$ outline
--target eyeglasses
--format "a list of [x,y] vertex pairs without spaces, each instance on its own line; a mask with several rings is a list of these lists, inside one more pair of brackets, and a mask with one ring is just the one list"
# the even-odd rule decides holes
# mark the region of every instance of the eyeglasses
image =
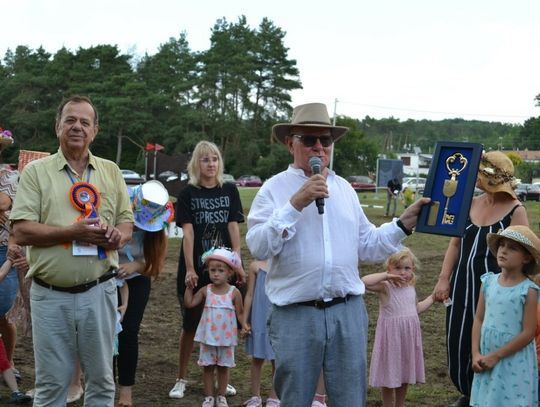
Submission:
[[328,147],[332,145],[334,141],[332,137],[330,136],[326,136],[306,135],[294,135],[292,136],[299,138],[302,143],[305,147],[312,147],[316,145],[317,141],[318,139],[323,147]]
[[203,157],[205,158],[201,158],[199,161],[205,164],[213,163],[217,163],[219,161],[218,157]]

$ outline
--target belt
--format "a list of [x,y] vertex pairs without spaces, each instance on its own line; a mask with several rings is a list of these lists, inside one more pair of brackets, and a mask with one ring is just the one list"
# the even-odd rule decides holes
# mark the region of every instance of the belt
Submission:
[[36,277],[33,277],[33,281],[37,284],[43,287],[53,290],[62,292],[73,293],[81,293],[87,291],[92,288],[104,282],[109,280],[117,275],[117,269],[111,267],[109,270],[96,280],[86,283],[70,287],[64,287],[56,286],[49,284],[42,280]]
[[340,303],[345,303],[349,300],[352,295],[348,294],[344,297],[336,297],[329,301],[319,300],[315,300],[296,303],[296,305],[312,306],[319,309],[324,309]]

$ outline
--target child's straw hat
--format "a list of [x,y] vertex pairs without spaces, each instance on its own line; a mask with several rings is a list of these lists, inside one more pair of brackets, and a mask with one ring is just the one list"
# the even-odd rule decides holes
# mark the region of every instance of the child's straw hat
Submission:
[[496,233],[487,233],[487,242],[490,250],[495,257],[497,256],[497,250],[499,245],[500,239],[504,238],[512,240],[518,243],[531,254],[535,262],[534,267],[532,267],[532,274],[536,274],[540,272],[540,240],[532,230],[526,226],[520,225],[514,225]]

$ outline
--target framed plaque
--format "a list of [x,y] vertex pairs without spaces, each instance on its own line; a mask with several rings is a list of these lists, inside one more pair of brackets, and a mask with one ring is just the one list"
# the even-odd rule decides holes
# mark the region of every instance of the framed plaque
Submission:
[[420,212],[415,231],[420,232],[460,237],[464,234],[470,207],[473,196],[483,149],[483,145],[478,143],[454,142],[437,142],[423,195],[431,198],[431,203],[423,206]]

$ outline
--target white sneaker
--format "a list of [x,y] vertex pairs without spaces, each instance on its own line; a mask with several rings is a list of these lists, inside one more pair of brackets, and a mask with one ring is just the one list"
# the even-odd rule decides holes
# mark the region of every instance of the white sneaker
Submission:
[[[169,397],[175,399],[179,399],[184,397],[184,394],[187,383],[187,380],[181,379],[177,379],[175,384],[174,386],[169,393]],[[213,403],[212,406],[213,407]]]
[[252,396],[250,399],[243,403],[247,407],[262,407],[262,401],[260,397],[256,396]]
[[204,399],[202,406],[203,407],[214,407],[214,397],[208,396]]
[[216,407],[228,407],[228,404],[225,396],[218,395],[217,398],[216,403]]
[[321,403],[320,401],[314,400],[313,401],[311,407],[327,407],[326,403]]
[[226,391],[226,396],[230,396],[228,397],[235,396],[237,394],[237,390],[230,384],[227,384]]
[[280,407],[280,400],[272,398],[267,398],[266,403],[266,407]]

